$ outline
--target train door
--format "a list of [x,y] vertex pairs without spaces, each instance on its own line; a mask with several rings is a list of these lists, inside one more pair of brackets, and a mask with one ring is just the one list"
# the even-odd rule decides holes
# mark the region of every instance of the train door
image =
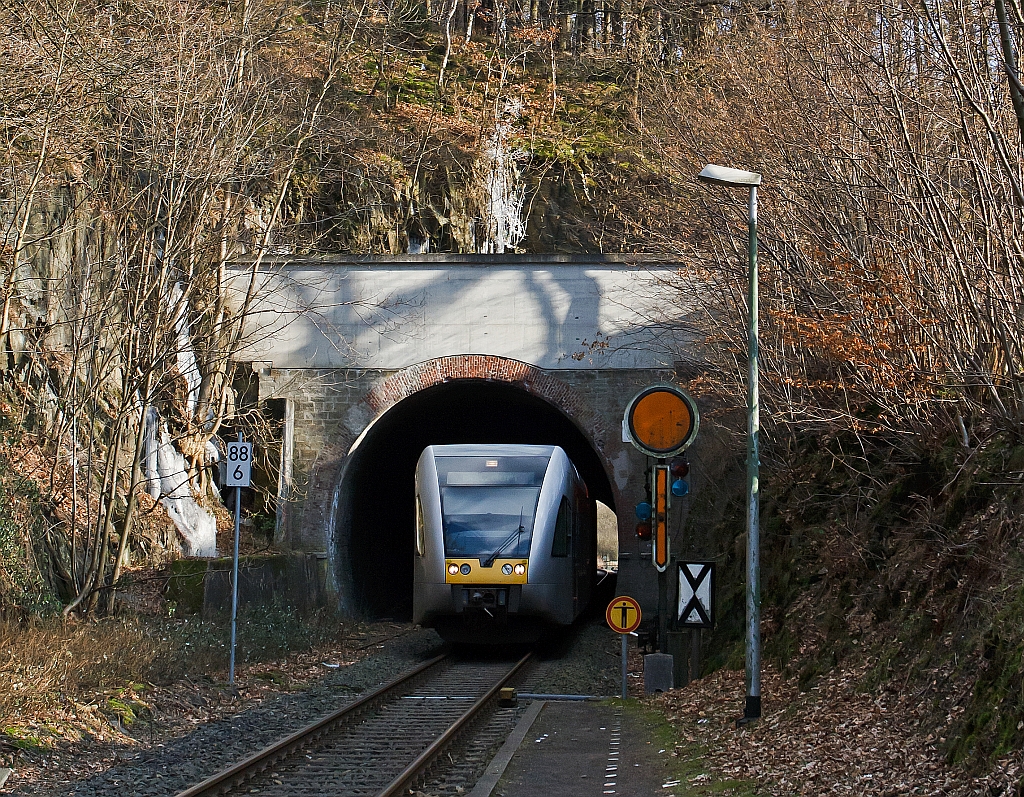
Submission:
[[[553,533],[551,550],[552,564],[556,569],[559,596],[558,600],[561,607],[559,613],[563,619],[559,621],[570,624],[575,617],[575,574],[573,554],[573,515],[571,500],[563,495],[560,502]],[[573,603],[570,608],[569,602],[571,594]]]
[[[573,619],[579,616],[581,596],[580,592],[579,565],[580,554],[582,550],[580,536],[580,524],[578,498],[577,493],[570,505],[570,514],[572,549],[571,553],[572,561],[572,571]],[[574,484],[574,492],[578,489]]]

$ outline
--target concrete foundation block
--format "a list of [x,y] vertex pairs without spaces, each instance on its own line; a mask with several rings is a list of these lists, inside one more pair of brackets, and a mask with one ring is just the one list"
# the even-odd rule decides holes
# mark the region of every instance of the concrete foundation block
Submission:
[[673,688],[673,656],[669,654],[656,653],[644,655],[644,688],[645,694],[668,691]]
[[[310,610],[328,605],[332,602],[328,587],[326,554],[294,552],[269,556],[247,556],[239,561],[239,606],[268,606],[278,603],[302,610]],[[203,578],[203,613],[207,616],[215,616],[231,611],[231,558],[221,558],[210,562]]]

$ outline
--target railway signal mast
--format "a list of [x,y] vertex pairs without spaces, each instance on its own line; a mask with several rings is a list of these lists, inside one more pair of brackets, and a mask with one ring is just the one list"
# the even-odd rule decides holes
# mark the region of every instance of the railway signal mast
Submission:
[[652,562],[658,573],[658,635],[661,652],[667,652],[668,585],[666,572],[671,560],[671,541],[668,529],[668,514],[673,496],[684,497],[690,490],[684,478],[688,473],[688,466],[682,455],[695,439],[699,426],[699,415],[694,401],[689,395],[674,385],[656,385],[643,389],[629,402],[624,417],[623,426],[626,437],[638,450],[655,460],[651,473],[651,503],[643,502],[637,506],[637,516],[641,522],[637,532],[643,537],[643,528],[652,540]]

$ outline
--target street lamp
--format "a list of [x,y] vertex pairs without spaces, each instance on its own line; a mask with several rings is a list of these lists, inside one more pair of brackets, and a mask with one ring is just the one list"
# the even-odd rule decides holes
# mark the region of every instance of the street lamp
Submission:
[[758,291],[757,250],[757,189],[761,182],[761,174],[714,165],[707,165],[698,176],[701,181],[714,184],[749,189],[748,251],[749,255],[748,299],[749,309],[748,368],[748,460],[746,619],[746,696],[744,720],[753,720],[761,717],[760,634],[759,512],[759,404],[758,381]]

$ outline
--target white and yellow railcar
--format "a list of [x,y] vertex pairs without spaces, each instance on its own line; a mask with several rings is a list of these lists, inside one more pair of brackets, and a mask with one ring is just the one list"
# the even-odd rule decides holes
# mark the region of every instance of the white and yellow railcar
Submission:
[[570,625],[588,604],[595,576],[596,507],[572,462],[561,448],[552,445],[430,445],[419,457],[416,474],[416,550],[414,566],[414,622],[436,628],[444,638],[459,642],[497,643],[534,641],[551,630]]

